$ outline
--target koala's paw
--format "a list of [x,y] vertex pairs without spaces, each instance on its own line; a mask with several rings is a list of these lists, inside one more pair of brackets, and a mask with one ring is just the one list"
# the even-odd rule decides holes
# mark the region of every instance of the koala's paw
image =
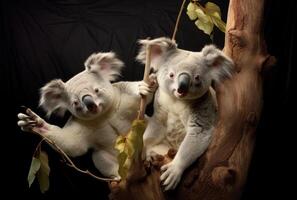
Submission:
[[179,166],[173,162],[167,164],[162,166],[161,169],[162,174],[160,177],[161,182],[163,182],[163,184],[161,184],[165,187],[165,191],[170,190],[171,190],[175,189],[179,182],[183,173],[183,169]]
[[146,96],[155,92],[158,86],[156,78],[156,75],[154,74],[152,74],[149,76],[150,84],[148,84],[143,81],[142,80],[139,84],[139,94]]
[[147,169],[148,168],[152,166],[155,168],[160,169],[163,164],[164,166],[165,157],[153,151],[147,151],[145,156],[144,163]]
[[40,134],[42,134],[46,131],[48,130],[48,124],[40,117],[31,110],[32,109],[27,108],[26,110],[26,114],[20,113],[17,115],[19,120],[17,123],[21,130],[28,132],[36,132]]

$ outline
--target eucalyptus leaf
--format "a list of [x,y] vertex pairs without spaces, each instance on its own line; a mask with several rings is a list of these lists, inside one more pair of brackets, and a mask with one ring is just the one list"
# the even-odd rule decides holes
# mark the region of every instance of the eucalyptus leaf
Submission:
[[128,136],[128,140],[132,142],[134,149],[133,147],[134,152],[132,153],[137,154],[138,154],[141,149],[142,151],[143,145],[143,134],[145,130],[146,126],[146,122],[143,120],[134,120],[132,124],[131,131],[129,135]]
[[209,35],[213,32],[213,27],[215,26],[224,33],[226,30],[226,24],[221,18],[221,11],[219,6],[214,3],[210,2],[207,2],[204,8],[201,4],[194,1],[195,2],[190,2],[187,7],[187,14],[191,20],[196,20],[195,23],[198,29],[202,30],[205,33]]
[[125,152],[121,152],[120,154],[119,152],[117,159],[118,157],[118,161],[119,167],[118,172],[121,177],[121,179],[125,179],[127,176],[128,170],[126,166],[125,167],[125,163],[127,159],[127,154]]
[[142,149],[143,145],[143,134],[145,130],[146,126],[146,124],[144,120],[134,120],[132,124],[130,132],[128,133],[126,137],[123,136],[119,136],[116,141],[115,146],[115,150],[116,148],[119,152],[118,156],[119,170],[118,169],[119,174],[123,180],[126,179],[129,170],[131,166],[132,160],[134,160],[140,153]]
[[195,21],[195,25],[206,34],[210,35],[211,34],[213,30],[214,24],[210,21],[206,23],[205,23],[202,21],[198,19],[198,20]]
[[206,12],[210,15],[213,15],[214,13],[218,13],[219,16],[221,16],[221,11],[218,5],[215,5],[217,4],[211,2],[207,2],[205,5]]
[[195,11],[197,15],[199,20],[204,23],[209,23],[209,21],[211,21],[209,16],[201,9],[203,8],[198,7]]
[[35,179],[36,175],[40,168],[41,164],[40,160],[38,158],[34,157],[33,156],[31,163],[27,179],[29,185],[29,189],[30,188]]
[[226,23],[220,19],[213,17],[212,18],[213,22],[215,25],[217,27],[223,32],[225,33],[226,29]]
[[134,147],[135,148],[134,144],[133,146],[133,141],[131,141],[131,138],[127,138],[126,143],[126,147],[125,151],[128,157],[131,158],[132,158],[135,151]]
[[210,17],[215,26],[219,28],[222,32],[225,32],[226,28],[226,24],[221,19],[221,12],[219,6],[213,3],[209,2],[207,4],[206,2],[205,9],[206,11],[208,16]]
[[125,137],[120,135],[121,136],[118,136],[116,140],[115,149],[117,149],[120,153],[123,152],[124,152],[126,143],[126,139]]
[[37,179],[39,183],[40,189],[40,190],[42,193],[46,192],[49,188],[49,180],[50,168],[48,162],[48,156],[46,152],[42,151],[41,150],[39,157],[40,163],[41,163],[39,171],[37,173]]
[[194,20],[198,17],[196,13],[196,9],[199,7],[197,5],[191,2],[190,2],[187,7],[187,14],[191,20]]

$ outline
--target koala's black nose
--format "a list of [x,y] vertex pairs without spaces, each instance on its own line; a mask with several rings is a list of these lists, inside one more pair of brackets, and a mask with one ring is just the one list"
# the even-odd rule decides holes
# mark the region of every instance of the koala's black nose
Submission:
[[181,73],[178,77],[178,85],[177,92],[181,94],[184,94],[188,92],[190,85],[190,75],[186,73]]
[[82,101],[86,106],[89,111],[95,112],[97,110],[97,106],[92,97],[93,96],[88,95],[84,95],[82,98]]

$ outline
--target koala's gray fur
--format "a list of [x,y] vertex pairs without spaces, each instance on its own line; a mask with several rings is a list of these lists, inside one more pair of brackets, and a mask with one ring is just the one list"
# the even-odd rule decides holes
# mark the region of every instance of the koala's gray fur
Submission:
[[179,182],[184,170],[192,164],[207,148],[211,140],[214,126],[216,121],[216,103],[215,98],[211,95],[210,88],[212,81],[219,83],[226,78],[231,77],[232,74],[233,62],[214,46],[210,45],[203,48],[201,52],[194,52],[183,50],[178,48],[176,43],[167,38],[158,38],[153,40],[141,40],[140,43],[144,44],[137,57],[138,60],[144,63],[146,54],[144,46],[148,44],[151,45],[152,65],[156,72],[159,87],[156,92],[154,104],[154,114],[150,119],[146,130],[144,134],[144,143],[146,150],[146,157],[149,161],[155,154],[165,155],[170,148],[174,148],[178,150],[176,156],[169,164],[162,166],[161,170],[163,172],[160,178],[166,190],[175,188]]
[[125,134],[129,131],[132,121],[136,118],[139,107],[140,94],[148,96],[148,101],[152,100],[152,88],[142,81],[136,82],[120,82],[111,84],[120,73],[123,64],[120,60],[116,58],[114,52],[93,54],[86,60],[85,65],[86,69],[69,80],[65,83],[61,80],[56,79],[46,84],[41,90],[41,95],[40,104],[50,116],[53,112],[63,115],[67,109],[72,115],[64,127],[62,128],[49,124],[29,109],[27,110],[26,114],[20,113],[18,124],[24,131],[35,131],[51,139],[70,156],[79,156],[85,154],[89,149],[93,150],[92,158],[97,169],[105,176],[110,177],[119,178],[118,171],[117,152],[114,148],[116,137],[120,134]]

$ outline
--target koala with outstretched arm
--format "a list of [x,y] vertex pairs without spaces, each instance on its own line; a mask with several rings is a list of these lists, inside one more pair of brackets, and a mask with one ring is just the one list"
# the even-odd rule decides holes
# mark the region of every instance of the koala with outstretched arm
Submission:
[[144,134],[144,144],[146,151],[146,159],[150,160],[157,154],[165,155],[170,148],[177,149],[177,153],[171,162],[161,167],[162,174],[160,178],[166,190],[173,189],[177,186],[185,169],[191,165],[195,160],[205,152],[210,143],[216,120],[216,99],[211,94],[210,89],[212,81],[218,84],[226,78],[231,77],[232,73],[233,63],[223,52],[212,45],[205,46],[201,52],[196,52],[188,51],[177,48],[177,44],[173,41],[167,38],[159,38],[152,40],[141,40],[142,47],[137,57],[138,60],[144,63],[146,53],[145,45],[151,45],[151,65],[154,69],[156,74],[159,87],[156,92],[154,104],[154,114],[149,120],[147,128]]
[[25,114],[21,113],[17,115],[19,119],[18,124],[22,130],[36,132],[50,139],[69,155],[74,157],[85,154],[89,149],[93,150],[92,158],[97,169],[104,175],[108,177],[119,178],[118,171],[117,155],[118,153],[114,148],[114,144],[118,135],[128,133],[132,122],[136,117],[139,109],[140,94],[147,96],[148,102],[152,99],[153,93],[156,89],[155,85],[149,85],[142,81],[136,82],[124,82],[112,83],[120,73],[123,63],[112,52],[102,53],[93,54],[85,61],[85,70],[76,75],[65,83],[59,79],[53,80],[46,84],[41,90],[40,106],[50,115],[54,112],[58,114],[62,115],[68,110],[71,114],[71,116],[63,128],[48,123],[28,108]]

